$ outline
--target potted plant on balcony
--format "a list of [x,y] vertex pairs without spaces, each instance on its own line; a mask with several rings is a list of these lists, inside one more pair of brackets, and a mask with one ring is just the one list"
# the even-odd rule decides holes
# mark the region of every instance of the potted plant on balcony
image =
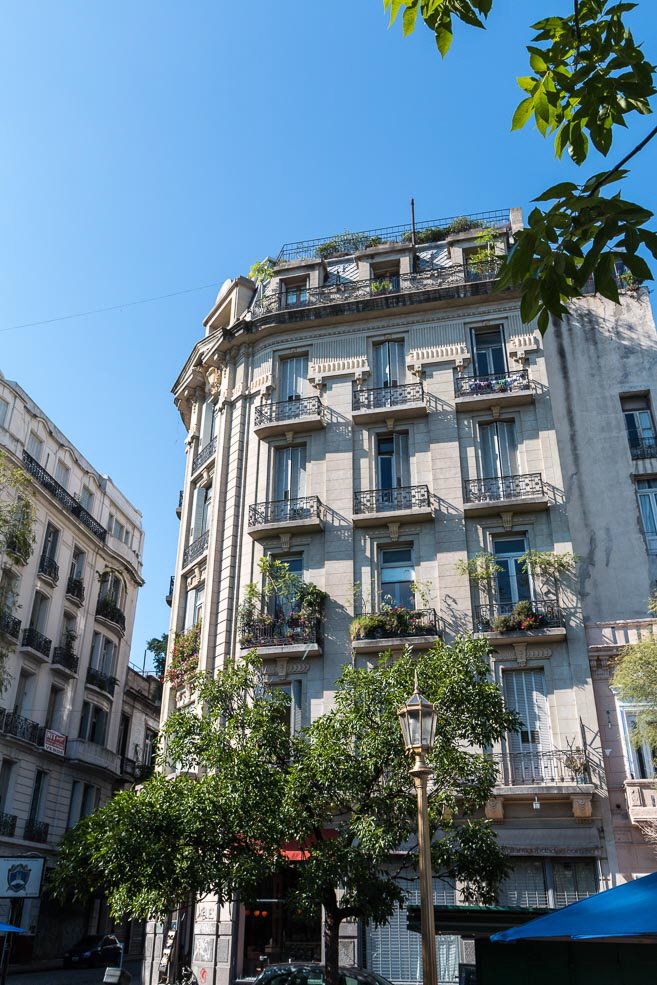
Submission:
[[546,620],[544,616],[535,610],[530,600],[521,600],[514,607],[511,613],[500,615],[493,619],[490,626],[494,632],[522,631],[531,631],[546,625]]
[[[266,627],[274,627],[272,636],[288,642],[299,636],[299,632],[320,619],[327,594],[312,582],[306,582],[290,570],[287,563],[269,556],[261,559],[259,565],[263,578],[262,592],[254,582],[247,585],[244,598],[238,613],[240,631],[239,640],[241,646],[248,646],[256,642],[260,630]],[[268,612],[267,608],[274,611],[274,615]]]
[[588,763],[586,755],[580,746],[573,746],[573,742],[568,742],[568,751],[563,759],[564,766],[575,778],[577,784],[585,784],[588,780]]
[[372,294],[385,293],[392,290],[393,285],[391,280],[387,278],[381,278],[383,279],[378,279],[371,282],[371,290]]
[[200,622],[185,631],[175,634],[173,650],[164,679],[177,689],[185,688],[192,684],[198,669],[199,659],[199,650],[201,630]]

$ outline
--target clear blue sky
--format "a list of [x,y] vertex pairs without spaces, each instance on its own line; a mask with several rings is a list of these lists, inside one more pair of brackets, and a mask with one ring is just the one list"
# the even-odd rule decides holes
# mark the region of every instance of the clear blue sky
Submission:
[[[0,48],[0,94],[4,149],[0,159],[0,370],[19,382],[92,463],[111,477],[143,513],[146,535],[145,564],[131,659],[140,665],[146,640],[167,630],[170,612],[163,601],[174,566],[178,529],[175,509],[184,471],[184,433],[169,390],[201,329],[216,292],[210,288],[149,304],[28,328],[14,326],[211,284],[248,271],[249,266],[287,241],[408,221],[410,196],[415,196],[417,220],[519,205],[527,209],[532,196],[577,169],[554,161],[549,148],[534,129],[510,134],[510,118],[520,96],[514,77],[528,73],[524,45],[531,40],[529,25],[542,16],[570,9],[566,0],[497,0],[487,33],[461,26],[451,54],[441,63],[431,35],[422,25],[405,41],[398,25],[388,31],[380,0],[136,0],[5,0]],[[656,148],[648,148],[622,190],[657,211]],[[643,0],[631,18],[637,37],[645,38],[648,56],[657,61],[657,3]],[[652,121],[638,118],[609,157],[615,161],[647,132]]]

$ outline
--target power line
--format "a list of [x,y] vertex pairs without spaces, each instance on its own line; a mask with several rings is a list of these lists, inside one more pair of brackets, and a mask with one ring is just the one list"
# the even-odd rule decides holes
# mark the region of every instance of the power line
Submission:
[[0,332],[5,332],[39,326],[84,317],[95,314],[118,310],[124,308],[140,305],[171,298],[212,288],[219,287],[218,282],[212,283],[163,295],[155,296],[109,306],[47,319],[0,328]]

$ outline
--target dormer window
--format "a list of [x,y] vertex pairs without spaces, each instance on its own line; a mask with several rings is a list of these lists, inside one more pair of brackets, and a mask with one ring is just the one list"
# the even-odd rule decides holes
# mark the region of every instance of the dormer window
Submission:
[[283,303],[285,307],[297,307],[306,305],[308,302],[308,281],[307,277],[297,277],[284,280],[281,283]]
[[400,266],[399,261],[382,264],[372,264],[370,268],[371,276],[371,291],[373,294],[386,293],[392,291],[398,291],[400,286]]

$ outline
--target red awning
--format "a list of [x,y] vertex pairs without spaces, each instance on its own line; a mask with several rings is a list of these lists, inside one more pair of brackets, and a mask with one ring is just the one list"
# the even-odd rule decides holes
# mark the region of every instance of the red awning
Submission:
[[[309,835],[302,844],[299,840],[294,840],[283,843],[280,850],[282,855],[291,861],[302,861],[307,859],[310,854],[309,847],[316,842],[317,838],[313,835]],[[336,829],[321,829],[322,840],[332,840],[338,837]]]

